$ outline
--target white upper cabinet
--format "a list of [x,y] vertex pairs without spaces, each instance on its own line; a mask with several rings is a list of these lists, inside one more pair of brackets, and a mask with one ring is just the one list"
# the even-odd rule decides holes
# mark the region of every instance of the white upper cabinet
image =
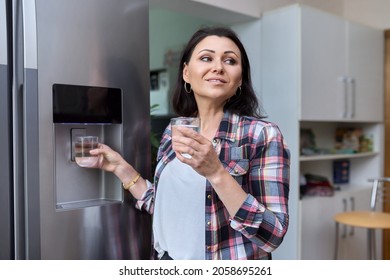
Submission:
[[348,54],[348,59],[347,63],[348,67],[349,81],[351,99],[350,101],[351,107],[350,111],[351,115],[349,117],[357,121],[383,121],[384,115],[384,82],[383,78],[384,58],[384,36],[382,31],[362,25],[356,23],[348,22],[347,26],[348,34],[347,46]]
[[353,121],[383,121],[383,116],[383,68],[383,36],[382,31],[348,21],[331,14],[307,7],[301,7],[301,33],[302,85],[301,106],[301,120]]
[[301,57],[302,67],[301,118],[303,120],[337,120],[343,117],[344,111],[344,86],[342,79],[346,72],[346,53],[345,42],[346,34],[344,20],[336,16],[306,7],[302,7],[301,12]]

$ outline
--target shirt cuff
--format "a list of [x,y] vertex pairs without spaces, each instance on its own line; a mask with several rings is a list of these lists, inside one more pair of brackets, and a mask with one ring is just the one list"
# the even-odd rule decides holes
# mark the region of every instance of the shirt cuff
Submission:
[[249,238],[250,237],[256,235],[259,228],[263,220],[263,214],[266,208],[258,202],[251,194],[248,194],[245,200],[236,214],[231,220],[230,224],[232,228],[240,232]]
[[148,209],[150,209],[152,203],[153,197],[153,185],[149,180],[145,180],[147,185],[147,189],[145,191],[142,195],[140,199],[137,200],[135,207],[140,210],[143,208],[149,212]]

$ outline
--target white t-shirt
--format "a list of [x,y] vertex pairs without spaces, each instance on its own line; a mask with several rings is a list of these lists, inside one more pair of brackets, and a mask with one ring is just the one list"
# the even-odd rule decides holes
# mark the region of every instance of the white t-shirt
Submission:
[[174,260],[205,260],[205,194],[206,178],[200,175],[190,166],[181,162],[176,158],[168,163],[162,172],[159,181],[155,201],[153,221],[154,246],[160,257],[166,251]]

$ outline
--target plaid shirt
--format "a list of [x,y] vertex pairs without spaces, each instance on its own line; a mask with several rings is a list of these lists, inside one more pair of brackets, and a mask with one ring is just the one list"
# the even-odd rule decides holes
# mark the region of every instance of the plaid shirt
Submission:
[[[213,142],[220,159],[225,168],[236,180],[247,194],[246,199],[234,217],[230,217],[224,205],[208,181],[206,182],[205,205],[206,203],[205,224],[206,243],[205,248],[205,259],[270,259],[270,253],[280,245],[287,230],[289,221],[288,208],[290,154],[280,130],[275,124],[254,118],[227,113],[225,113]],[[164,132],[158,154],[159,163],[156,169],[154,185],[148,182],[148,189],[137,203],[138,208],[153,213],[153,205],[155,193],[158,187],[159,178],[163,169],[175,156],[171,146],[170,125]]]

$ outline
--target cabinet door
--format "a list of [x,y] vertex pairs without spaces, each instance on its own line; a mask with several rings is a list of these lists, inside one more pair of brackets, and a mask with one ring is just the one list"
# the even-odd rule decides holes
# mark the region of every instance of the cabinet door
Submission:
[[340,120],[344,118],[345,112],[346,84],[343,78],[346,72],[346,25],[345,20],[337,16],[320,11],[307,7],[302,7],[302,47],[301,45],[302,73],[301,116],[301,120]]
[[301,259],[306,260],[331,260],[334,256],[335,224],[333,220],[333,217],[335,213],[335,197],[314,197],[303,199],[301,202],[301,246]]
[[[335,226],[334,215],[343,211],[362,210],[369,210],[370,189],[357,190],[346,192],[336,192],[334,196],[330,197],[317,197],[304,199],[301,203],[302,232],[301,249],[302,254],[301,258],[305,260],[329,260],[334,259],[335,253]],[[338,259],[367,259],[367,230],[362,228],[353,228],[348,226],[340,225],[339,236]],[[381,241],[379,237],[377,244]]]
[[350,96],[348,117],[357,121],[383,121],[383,96],[384,92],[383,85],[383,70],[384,36],[382,31],[356,23],[348,22],[348,58],[349,92]]
[[[339,235],[339,244],[338,259],[344,259],[348,260],[359,259],[368,259],[367,242],[367,229],[341,225]],[[351,211],[355,210],[360,211],[365,210],[369,210],[370,189],[361,190],[348,192],[343,195],[339,200],[336,209],[344,208],[346,206],[346,211]]]

